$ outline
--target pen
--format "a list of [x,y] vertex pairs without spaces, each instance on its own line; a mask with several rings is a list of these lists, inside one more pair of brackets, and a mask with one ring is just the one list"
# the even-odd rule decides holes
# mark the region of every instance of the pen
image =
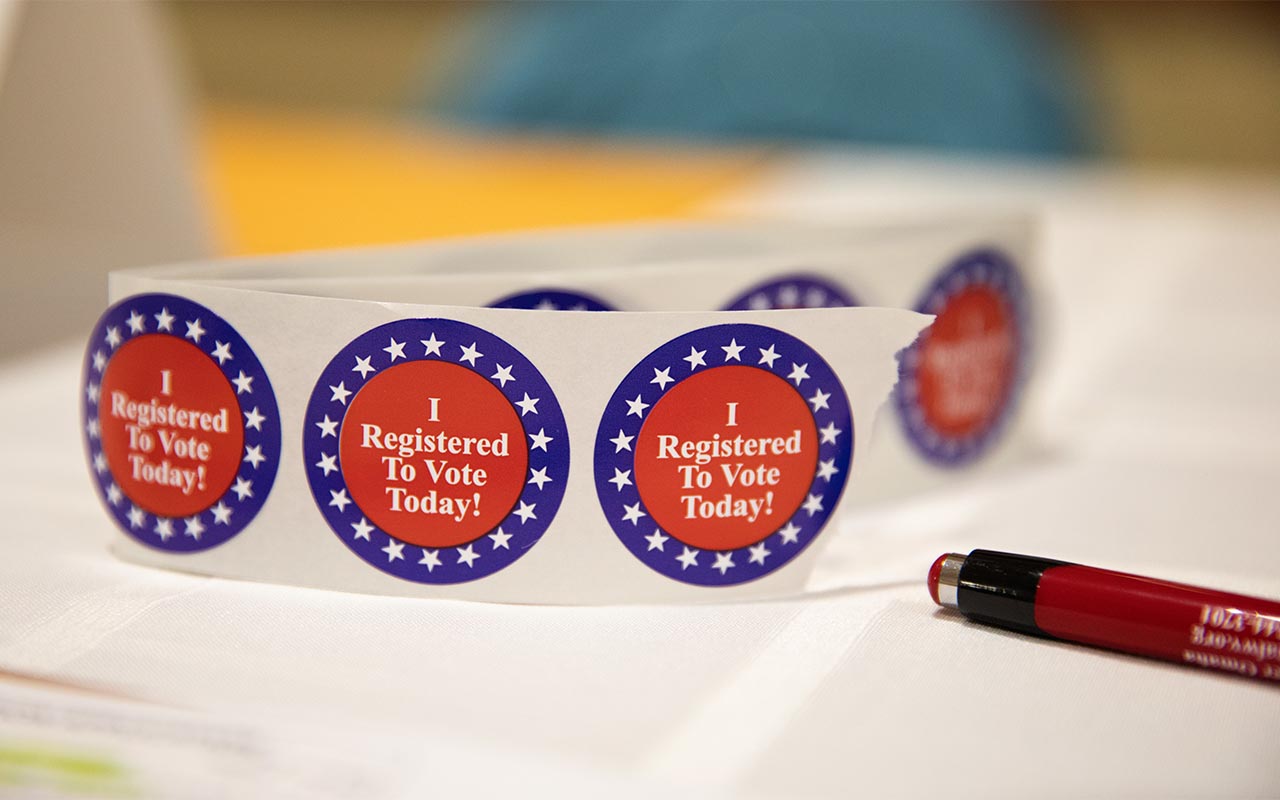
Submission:
[[944,554],[931,566],[927,584],[935,604],[958,610],[969,619],[1016,631],[1229,672],[1248,677],[1280,682],[1280,602],[1251,597],[1054,560],[987,550],[974,550],[967,555]]

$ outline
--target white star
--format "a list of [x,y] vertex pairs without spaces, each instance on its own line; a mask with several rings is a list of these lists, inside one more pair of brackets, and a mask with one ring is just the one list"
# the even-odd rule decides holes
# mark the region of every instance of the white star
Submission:
[[484,356],[478,350],[474,341],[469,347],[465,346],[461,347],[462,354],[458,361],[466,361],[475,368],[477,359]]
[[699,551],[684,547],[682,553],[676,556],[677,560],[681,562],[682,566],[682,571],[687,569],[691,566],[698,566],[697,558]]
[[406,358],[404,351],[405,343],[396,341],[392,336],[389,341],[389,346],[381,349],[389,355],[392,363],[398,358]]
[[266,460],[266,456],[261,453],[261,445],[246,446],[246,454],[242,461],[251,463],[256,470],[262,461]]
[[340,513],[345,511],[345,506],[352,502],[347,496],[345,488],[335,491],[330,489],[331,499],[328,505],[339,509]]
[[330,419],[326,413],[323,421],[314,423],[314,424],[321,429],[321,434],[322,438],[330,436],[336,437],[336,429],[338,422]]
[[527,392],[524,392],[522,400],[514,402],[514,405],[519,406],[521,410],[521,417],[531,413],[538,414],[536,406],[541,398],[531,398]]
[[803,503],[802,508],[808,512],[810,517],[814,516],[818,512],[823,510],[822,499],[822,495],[808,494],[806,501]]
[[159,536],[162,541],[166,541],[173,536],[172,520],[165,518],[157,518],[157,522],[154,531]]
[[513,366],[504,366],[498,363],[496,372],[489,378],[499,381],[501,385],[504,389],[507,382],[515,379],[511,372]]
[[121,343],[122,338],[118,327],[110,327],[107,331],[105,338],[110,347],[114,349],[116,347]]
[[654,533],[648,536],[644,537],[649,544],[647,551],[657,550],[663,551],[665,542],[671,537],[663,535],[659,529],[655,529]]
[[794,307],[798,304],[799,298],[799,288],[793,285],[785,285],[779,289],[778,296],[779,305],[785,308]]
[[184,338],[189,338],[198,344],[201,338],[206,332],[201,325],[198,317],[194,321],[186,323],[187,331]]
[[817,476],[829,482],[832,476],[836,474],[838,470],[835,466],[835,458],[824,460],[819,462]]
[[99,350],[94,352],[93,360],[94,368],[99,372],[101,372],[105,366],[106,362],[106,358],[102,351]]
[[107,487],[107,496],[108,500],[112,506],[118,505],[123,498],[123,493],[114,482]]
[[826,291],[818,287],[812,287],[805,294],[805,303],[806,307],[815,308],[827,306],[828,297]]
[[642,418],[644,410],[651,406],[650,404],[644,403],[640,394],[635,399],[626,401],[629,407],[627,416],[634,415]]
[[95,471],[100,474],[106,471],[108,465],[105,456],[102,452],[95,453],[95,455],[93,460]]
[[715,562],[712,566],[713,569],[719,570],[722,575],[726,574],[727,570],[735,566],[731,553],[725,552],[716,553]]
[[243,478],[237,477],[236,481],[231,489],[237,496],[242,503],[245,498],[253,496],[252,487],[252,482]]
[[473,546],[469,544],[464,548],[457,548],[458,558],[457,564],[465,563],[468,567],[473,567],[474,562],[481,556],[473,550]]
[[633,505],[624,505],[625,511],[621,521],[630,521],[633,525],[637,525],[640,518],[648,515],[640,509],[640,502],[638,501]]
[[198,515],[187,518],[185,521],[185,528],[184,535],[189,536],[198,541],[203,533],[206,529]]
[[765,310],[770,309],[772,305],[767,295],[763,293],[758,293],[749,299],[748,304],[750,310]]
[[772,553],[766,547],[764,541],[757,545],[749,548],[750,555],[748,560],[752,563],[764,564],[765,560]]
[[90,438],[96,439],[99,438],[100,432],[98,419],[94,418],[89,421],[86,426],[86,430]]
[[697,366],[706,366],[704,358],[706,350],[698,350],[692,347],[690,354],[682,359],[689,363],[692,372]]
[[163,307],[160,313],[153,315],[157,322],[157,329],[161,331],[171,332],[173,323],[176,317],[168,312],[167,307]]
[[543,298],[534,306],[534,310],[557,310],[558,306],[549,298]]
[[362,379],[367,379],[368,374],[377,370],[370,364],[372,356],[367,356],[363,358],[355,356],[356,364],[351,371],[360,373]]
[[818,389],[813,397],[809,398],[809,402],[813,405],[813,410],[815,414],[820,410],[829,408],[828,401],[831,395],[829,393],[825,393]]
[[627,435],[620,429],[617,437],[608,440],[615,445],[615,453],[625,450],[631,451],[631,441],[636,437]]
[[136,505],[133,505],[128,513],[128,517],[130,522],[130,526],[134,528],[140,528],[145,524],[146,518],[146,513]]
[[362,516],[358,522],[350,524],[354,531],[353,535],[354,539],[362,539],[366,541],[370,541],[370,535],[376,528],[367,522],[366,518]]
[[536,515],[534,511],[536,504],[530,504],[520,501],[519,506],[513,513],[521,518],[522,524],[526,522],[531,518],[536,519]]
[[127,323],[130,329],[133,334],[141,334],[145,329],[145,317],[135,310],[131,310]]
[[388,545],[379,550],[387,554],[387,559],[389,563],[404,559],[403,553],[404,543],[393,540],[389,540]]
[[266,419],[265,415],[260,414],[257,405],[251,411],[243,413],[246,419],[245,423],[246,427],[261,431],[261,425]]
[[248,376],[242,369],[236,378],[232,380],[237,389],[237,395],[247,393],[252,393],[252,388],[253,376]]
[[531,470],[531,476],[527,482],[529,484],[536,484],[541,491],[545,483],[554,480],[547,475],[547,466],[539,469]]
[[326,477],[332,472],[337,471],[336,459],[336,455],[331,455],[322,453],[320,461],[313,465],[317,468],[323,470]]
[[337,386],[329,386],[332,392],[331,401],[339,402],[345,406],[347,402],[347,398],[353,393],[345,388],[345,381],[341,381]]
[[775,352],[774,346],[772,343],[767,349],[759,348],[761,356],[757,364],[767,364],[769,368],[773,369],[774,361],[781,356]]
[[233,357],[230,352],[230,344],[215,340],[215,348],[210,355],[219,361],[219,365],[224,365],[228,360],[232,360]]
[[545,428],[541,428],[536,434],[530,434],[531,443],[530,444],[530,449],[540,449],[547,453],[547,444],[553,440],[553,438],[544,434]]
[[223,524],[230,525],[230,519],[233,510],[229,507],[222,500],[217,505],[212,508],[215,524]]
[[630,478],[631,470],[623,471],[615,467],[615,476],[608,481],[615,484],[619,492],[625,486],[633,484]]
[[431,333],[429,340],[419,340],[425,348],[424,356],[433,354],[442,357],[440,349],[446,342],[435,339],[434,333]]
[[741,362],[740,354],[744,347],[736,344],[736,338],[731,340],[730,344],[720,348],[725,351],[725,361],[733,360]]
[[427,566],[428,572],[433,572],[434,568],[438,566],[442,566],[442,562],[439,557],[438,550],[427,551],[424,547],[422,558],[416,563]]
[[99,400],[99,385],[90,381],[86,387],[86,395],[88,400],[95,403]]
[[837,438],[842,431],[834,426],[834,422],[831,422],[819,431],[821,435],[821,444],[835,444]]
[[495,533],[489,534],[489,538],[493,541],[492,549],[496,550],[500,548],[509,550],[509,541],[513,535],[505,533],[500,526]]
[[783,544],[795,544],[798,540],[798,536],[801,530],[799,527],[792,522],[787,522],[789,523],[778,531]]
[[807,363],[800,365],[793,362],[791,372],[787,378],[794,381],[798,387],[802,382],[810,377],[807,372]]
[[665,390],[667,384],[675,381],[669,376],[670,367],[660,370],[654,368],[655,377],[649,383],[660,385],[660,390]]

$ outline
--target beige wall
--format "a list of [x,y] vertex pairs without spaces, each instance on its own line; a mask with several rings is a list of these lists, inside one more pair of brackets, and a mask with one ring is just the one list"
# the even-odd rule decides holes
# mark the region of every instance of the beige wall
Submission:
[[0,95],[0,356],[83,336],[105,306],[107,272],[113,268],[197,256],[207,252],[207,241],[192,174],[192,153],[170,60],[152,7],[125,2],[102,3],[35,2],[18,5]]
[[1192,164],[1249,169],[1280,169],[1280,3],[1130,3],[1063,3],[1053,6],[1054,17],[1077,50],[1102,114],[1100,122],[1109,153],[1144,165]]

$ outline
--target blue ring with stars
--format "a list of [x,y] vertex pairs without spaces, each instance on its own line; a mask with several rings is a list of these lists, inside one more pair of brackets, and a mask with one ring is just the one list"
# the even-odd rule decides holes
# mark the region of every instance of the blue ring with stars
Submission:
[[[315,502],[331,529],[348,548],[371,566],[401,579],[428,584],[453,584],[479,579],[506,568],[531,549],[541,538],[561,506],[569,470],[569,435],[561,408],[549,384],[526,357],[506,341],[484,330],[460,321],[439,318],[399,320],[371,329],[350,342],[329,362],[317,381],[307,408],[303,433],[305,468]],[[425,548],[397,539],[371,522],[351,497],[342,474],[339,447],[342,425],[351,401],[373,376],[387,368],[413,361],[443,361],[467,368],[487,379],[517,409],[529,449],[528,479],[513,509],[494,529],[461,546]]]
[[489,308],[510,308],[532,310],[604,311],[616,310],[600,298],[590,294],[573,290],[557,289],[540,289],[512,294],[491,302]]
[[[619,384],[603,413],[594,448],[595,483],[602,509],[619,541],[639,560],[670,579],[703,586],[729,586],[760,579],[787,564],[814,541],[832,515],[845,487],[854,449],[854,426],[848,398],[836,374],[817,352],[796,337],[773,328],[750,324],[723,324],[689,332],[659,347],[638,363]],[[819,433],[818,464],[805,502],[784,523],[761,540],[740,548],[722,551],[694,549],[654,523],[634,482],[634,444],[642,429],[647,411],[661,401],[670,388],[692,375],[724,365],[754,366],[784,379],[807,401]]]
[[951,436],[936,430],[930,425],[918,400],[918,377],[922,348],[927,344],[928,330],[924,331],[914,344],[899,355],[899,382],[894,392],[894,401],[903,430],[914,448],[927,460],[941,467],[962,467],[981,457],[999,440],[1021,393],[1029,362],[1029,305],[1022,280],[1011,259],[996,249],[980,249],[965,254],[954,261],[935,278],[921,295],[915,306],[917,312],[938,315],[954,295],[967,288],[978,285],[990,288],[1005,302],[1012,322],[1014,342],[1014,373],[999,407],[991,421],[982,429],[965,437]]
[[[234,328],[213,311],[188,299],[168,294],[146,294],[128,298],[110,307],[97,322],[86,351],[82,384],[82,423],[91,472],[106,508],[124,532],[142,544],[168,552],[198,552],[218,546],[240,533],[262,508],[275,480],[281,448],[281,425],[276,400],[269,378],[254,352]],[[192,344],[205,352],[234,389],[244,423],[244,443],[239,470],[230,488],[208,508],[190,517],[160,517],[134,504],[115,482],[103,452],[97,427],[99,398],[97,390],[113,355],[124,344],[142,335],[169,335]]]
[[822,277],[809,274],[795,274],[766,281],[746,290],[725,306],[723,310],[761,310],[795,308],[851,307],[860,305],[858,299],[849,291]]

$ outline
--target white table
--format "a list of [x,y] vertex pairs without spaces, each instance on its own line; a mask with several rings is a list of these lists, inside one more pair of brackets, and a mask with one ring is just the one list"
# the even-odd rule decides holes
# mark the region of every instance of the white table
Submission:
[[378,776],[389,796],[407,787],[599,795],[603,793],[794,796],[1280,796],[1280,687],[982,628],[933,607],[924,589],[923,575],[937,553],[981,547],[1015,550],[1280,597],[1280,419],[1275,400],[1280,391],[1280,182],[1188,176],[1139,178],[1103,172],[914,163],[899,159],[817,155],[783,161],[750,193],[732,201],[734,209],[831,217],[943,202],[1032,204],[1043,209],[1057,334],[1043,414],[1049,441],[1037,461],[948,492],[869,511],[844,525],[825,557],[813,593],[789,601],[674,608],[560,608],[429,602],[256,585],[149,570],[115,561],[105,550],[114,534],[87,481],[77,424],[78,343],[0,366],[0,494],[5,512],[0,530],[0,668],[255,723],[286,738],[297,736]]

